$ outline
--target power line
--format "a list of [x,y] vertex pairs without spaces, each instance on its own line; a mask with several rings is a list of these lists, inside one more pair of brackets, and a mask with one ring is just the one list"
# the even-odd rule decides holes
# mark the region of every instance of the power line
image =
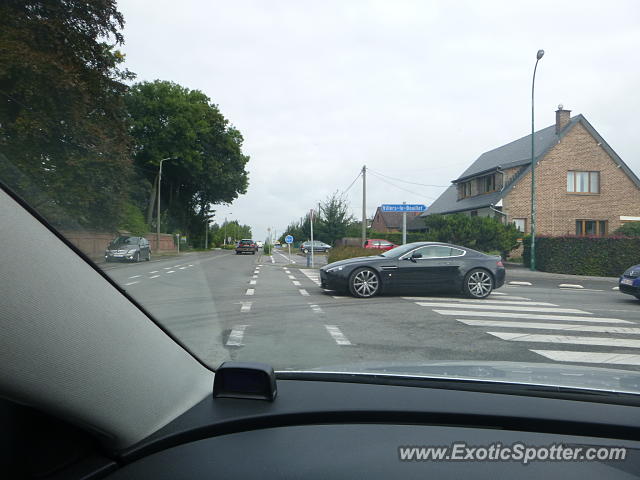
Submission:
[[431,200],[437,200],[433,197],[432,197],[422,194],[415,192],[409,190],[399,186],[387,180],[375,172],[371,171],[369,172],[371,173],[377,177],[382,181],[399,189],[417,196],[423,198],[427,198]]
[[368,170],[375,174],[394,180],[410,184],[421,186],[430,187],[447,188],[451,185],[438,185],[426,184],[408,181],[399,178],[393,177],[374,171],[369,168]]
[[343,194],[346,194],[360,177],[362,175],[362,171],[360,171],[356,177],[351,183],[343,192]]

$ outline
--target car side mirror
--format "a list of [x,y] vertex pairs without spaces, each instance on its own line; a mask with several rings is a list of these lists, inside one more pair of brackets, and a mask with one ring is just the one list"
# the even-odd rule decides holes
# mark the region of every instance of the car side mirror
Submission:
[[422,254],[417,252],[415,252],[411,255],[410,259],[412,262],[416,262],[416,259],[422,258]]

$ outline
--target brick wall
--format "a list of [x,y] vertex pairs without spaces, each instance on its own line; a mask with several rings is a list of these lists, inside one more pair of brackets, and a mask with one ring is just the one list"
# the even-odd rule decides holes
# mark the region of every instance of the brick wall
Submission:
[[[612,232],[621,225],[620,216],[640,216],[640,191],[582,125],[578,123],[545,156],[536,167],[537,233],[551,235],[575,234],[575,221],[579,219],[604,220],[608,222],[608,233]],[[503,210],[510,222],[515,218],[526,218],[526,231],[530,233],[530,216],[531,176],[529,171],[514,187],[503,200]],[[600,171],[600,194],[572,194],[567,192],[566,178],[568,170],[587,171]]]
[[[105,250],[108,245],[116,236],[115,234],[101,232],[81,231],[63,231],[61,234],[86,255],[90,258],[95,259],[103,259]],[[160,252],[177,251],[172,234],[160,234]],[[143,236],[149,240],[152,253],[157,252],[156,243],[156,233],[150,233]]]

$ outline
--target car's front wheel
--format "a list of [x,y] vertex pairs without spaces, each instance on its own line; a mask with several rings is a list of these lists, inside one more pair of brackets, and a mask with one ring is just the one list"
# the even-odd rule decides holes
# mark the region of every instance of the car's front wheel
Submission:
[[134,262],[138,263],[139,261],[140,263],[140,253],[138,252],[137,251],[134,257]]
[[485,298],[492,292],[494,284],[492,275],[484,269],[474,269],[467,273],[464,280],[463,291],[465,295],[471,298]]
[[353,296],[361,298],[367,298],[372,297],[379,293],[380,289],[380,280],[376,272],[368,268],[359,268],[352,273],[349,280],[349,291]]
[[148,251],[146,261],[150,261],[151,259],[151,255],[150,251]]
[[304,254],[308,253],[308,249],[304,248],[302,251],[304,252],[302,253],[306,253]]

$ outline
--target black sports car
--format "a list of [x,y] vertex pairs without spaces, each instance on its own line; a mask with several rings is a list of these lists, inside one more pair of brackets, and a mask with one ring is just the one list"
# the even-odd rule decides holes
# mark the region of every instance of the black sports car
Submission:
[[500,257],[488,255],[471,249],[455,245],[433,242],[417,242],[400,246],[376,256],[361,257],[344,260],[328,264],[320,269],[321,283],[323,289],[349,291],[353,296],[366,298],[382,293],[428,292],[449,291],[463,293],[472,298],[485,298],[495,289],[503,285],[505,280],[505,270]]

